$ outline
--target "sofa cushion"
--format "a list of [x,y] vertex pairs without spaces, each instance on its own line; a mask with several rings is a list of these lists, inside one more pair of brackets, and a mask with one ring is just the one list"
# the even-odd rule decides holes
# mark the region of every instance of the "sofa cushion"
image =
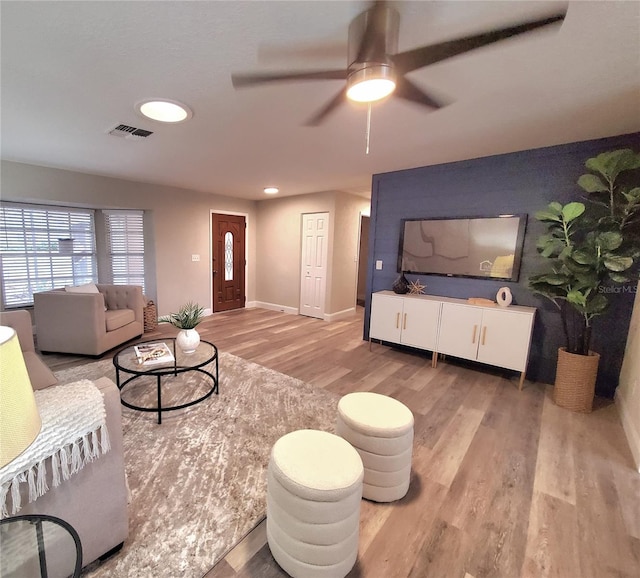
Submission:
[[117,309],[115,310],[109,310],[105,311],[106,327],[107,332],[115,330],[128,324],[135,321],[135,314],[133,310],[129,309]]
[[81,285],[75,286],[69,285],[65,286],[65,291],[75,293],[99,293],[97,286],[93,283],[88,283]]
[[23,351],[23,355],[28,374],[30,379],[33,390],[40,390],[56,384],[58,380],[51,371],[44,363],[40,357],[34,351]]

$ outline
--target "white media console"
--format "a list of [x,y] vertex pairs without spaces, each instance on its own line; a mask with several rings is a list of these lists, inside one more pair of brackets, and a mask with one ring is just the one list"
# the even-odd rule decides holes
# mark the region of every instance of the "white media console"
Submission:
[[373,292],[370,320],[369,339],[405,345],[433,352],[433,368],[437,365],[438,354],[450,355],[520,372],[519,390],[524,383],[536,308],[521,306],[502,307],[473,304],[467,300],[427,295],[399,295],[389,291]]

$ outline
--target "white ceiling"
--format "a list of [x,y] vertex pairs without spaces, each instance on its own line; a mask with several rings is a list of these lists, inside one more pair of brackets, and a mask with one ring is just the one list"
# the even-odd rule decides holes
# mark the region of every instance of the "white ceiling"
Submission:
[[[370,191],[371,174],[640,131],[640,2],[571,2],[563,25],[522,36],[410,73],[412,81],[453,99],[453,104],[434,112],[394,98],[373,107],[370,155],[365,154],[366,109],[345,104],[316,129],[302,124],[342,88],[341,81],[295,82],[234,91],[230,79],[231,72],[346,68],[347,25],[368,3],[347,1],[280,2],[15,2],[1,1],[1,152],[4,159],[253,199],[265,198],[261,188],[272,183],[280,187],[282,196],[336,189],[361,194]],[[541,16],[566,2],[395,2],[401,17],[399,51]],[[139,117],[133,105],[146,97],[163,97],[185,102],[195,111],[192,120],[179,125],[166,125]],[[134,141],[108,135],[108,130],[121,123],[154,131],[149,139]]]

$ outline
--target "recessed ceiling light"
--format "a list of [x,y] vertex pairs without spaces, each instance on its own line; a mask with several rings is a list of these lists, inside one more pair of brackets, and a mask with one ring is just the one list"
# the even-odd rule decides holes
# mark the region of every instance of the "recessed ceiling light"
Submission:
[[271,186],[264,188],[264,193],[269,194],[277,194],[279,191],[280,190],[276,187]]
[[146,99],[136,104],[135,108],[142,115],[153,120],[169,123],[178,123],[190,119],[193,115],[192,111],[184,104],[177,101],[166,99]]

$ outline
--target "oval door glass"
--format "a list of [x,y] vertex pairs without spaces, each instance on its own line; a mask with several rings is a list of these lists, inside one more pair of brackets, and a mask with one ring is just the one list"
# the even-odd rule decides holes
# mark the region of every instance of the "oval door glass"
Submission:
[[224,256],[224,271],[225,271],[224,275],[225,281],[233,281],[233,234],[230,232],[226,232],[224,239]]

